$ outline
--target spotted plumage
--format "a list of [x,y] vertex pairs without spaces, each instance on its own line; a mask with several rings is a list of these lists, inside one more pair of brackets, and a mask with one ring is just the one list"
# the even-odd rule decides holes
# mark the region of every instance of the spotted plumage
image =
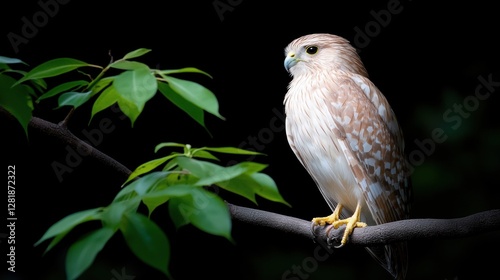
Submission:
[[[404,145],[403,136],[394,113],[386,99],[379,90],[369,79],[366,71],[354,48],[344,39],[338,36],[327,34],[311,34],[299,38],[291,42],[285,49],[285,67],[293,77],[284,100],[286,116],[286,129],[288,141],[296,156],[314,180],[332,211],[340,204],[342,218],[353,216],[355,211],[359,206],[359,222],[374,225],[408,218],[410,201],[410,183],[407,165],[404,155]],[[407,262],[406,244],[400,243],[382,247],[366,248],[395,278],[403,279],[406,272]],[[315,218],[321,221],[327,219]]]

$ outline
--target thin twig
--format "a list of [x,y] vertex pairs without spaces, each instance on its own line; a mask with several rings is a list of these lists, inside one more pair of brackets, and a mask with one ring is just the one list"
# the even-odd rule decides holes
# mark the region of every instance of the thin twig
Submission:
[[59,123],[59,124],[62,128],[67,129],[68,127],[68,125],[69,121],[73,114],[75,110],[74,106],[68,113],[64,119],[64,120]]

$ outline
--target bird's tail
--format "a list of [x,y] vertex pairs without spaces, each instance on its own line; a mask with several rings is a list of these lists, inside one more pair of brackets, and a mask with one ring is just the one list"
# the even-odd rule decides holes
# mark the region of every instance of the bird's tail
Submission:
[[397,280],[401,280],[405,279],[407,270],[408,263],[407,244],[405,241],[400,243],[395,243],[388,245],[373,247],[366,247],[367,250],[373,258],[393,276]]

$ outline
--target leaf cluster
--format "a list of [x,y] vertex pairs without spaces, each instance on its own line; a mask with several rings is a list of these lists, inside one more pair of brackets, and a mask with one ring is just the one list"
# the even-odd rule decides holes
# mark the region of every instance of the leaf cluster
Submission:
[[[193,148],[189,145],[168,142],[157,145],[156,150],[166,147],[182,147],[184,152],[173,152],[167,156],[146,162],[135,169],[110,205],[78,212],[65,217],[49,228],[35,246],[48,239],[52,239],[46,251],[51,249],[77,225],[91,221],[100,220],[103,228],[95,230],[71,245],[66,258],[66,267],[68,279],[75,279],[91,265],[97,254],[118,230],[122,233],[128,246],[135,255],[147,264],[159,270],[169,277],[168,265],[170,258],[170,247],[168,238],[156,223],[148,218],[158,206],[168,203],[168,213],[177,228],[190,224],[210,234],[224,237],[231,241],[231,217],[226,203],[215,193],[206,189],[207,186],[219,187],[247,198],[256,203],[256,194],[271,201],[288,204],[281,196],[275,183],[267,174],[260,173],[267,165],[251,162],[243,162],[227,167],[199,159],[219,160],[213,153],[223,153],[247,155],[258,153],[231,147],[213,148],[208,147]],[[148,208],[148,217],[137,211],[142,202]]]
[[[130,119],[132,127],[143,110],[146,103],[159,92],[171,102],[184,111],[198,123],[205,128],[204,111],[223,119],[219,112],[219,107],[217,99],[211,91],[198,83],[174,77],[171,75],[182,73],[198,73],[211,77],[208,73],[192,67],[166,70],[154,69],[143,63],[131,60],[142,56],[152,50],[142,48],[128,53],[122,58],[111,62],[106,66],[95,65],[72,58],[57,58],[38,65],[28,72],[11,68],[11,64],[27,64],[18,59],[0,56],[0,105],[12,114],[19,122],[27,135],[27,126],[32,117],[33,105],[48,98],[58,97],[58,108],[69,106],[75,109],[94,99],[90,120],[98,113],[117,103],[121,111]],[[65,74],[72,71],[78,71],[83,74],[83,79],[71,80],[48,89],[45,79]],[[94,78],[89,74],[81,71],[83,67],[99,69],[98,75]],[[113,75],[108,75],[111,68],[116,70],[120,73]],[[17,81],[13,75],[21,76]]]
[[[160,271],[169,278],[170,246],[169,239],[162,229],[151,219],[151,215],[160,205],[167,204],[168,214],[177,228],[190,224],[207,233],[223,237],[231,241],[231,217],[226,203],[213,190],[223,189],[244,197],[257,204],[256,195],[268,200],[288,205],[279,192],[275,183],[271,177],[261,172],[268,165],[246,161],[230,166],[220,166],[218,154],[245,155],[259,155],[259,153],[232,147],[208,147],[194,148],[187,144],[167,142],[156,145],[155,153],[165,148],[182,149],[139,165],[122,185],[120,190],[108,206],[85,210],[70,214],[53,224],[34,245],[50,240],[45,252],[49,251],[77,226],[93,221],[100,222],[101,227],[86,234],[71,245],[66,255],[66,269],[67,279],[76,279],[93,263],[97,255],[117,232],[121,233],[131,251],[146,264]],[[98,113],[116,103],[130,120],[132,126],[145,107],[146,103],[158,92],[204,127],[204,111],[223,119],[219,113],[218,100],[210,90],[197,83],[171,76],[180,73],[199,73],[210,77],[208,73],[192,67],[172,70],[151,69],[146,64],[133,60],[151,51],[143,48],[127,53],[123,58],[111,62],[106,66],[93,65],[73,58],[59,58],[42,63],[29,71],[15,70],[10,67],[17,64],[28,65],[19,59],[0,56],[0,105],[17,119],[26,133],[35,106],[46,99],[58,97],[57,108],[71,106],[70,113],[87,102],[93,101],[90,121]],[[62,75],[72,71],[77,71],[85,75],[82,79],[70,80],[48,89],[46,79]],[[85,68],[99,69],[95,78],[80,69]],[[146,207],[148,213],[140,213],[141,205]]]

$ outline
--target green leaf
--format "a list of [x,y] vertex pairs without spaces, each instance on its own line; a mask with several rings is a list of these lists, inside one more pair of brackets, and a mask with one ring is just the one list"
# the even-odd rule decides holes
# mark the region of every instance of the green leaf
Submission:
[[198,158],[203,158],[208,159],[215,160],[219,161],[219,159],[212,154],[206,151],[198,149],[196,149],[193,153],[193,155],[191,156]]
[[38,98],[37,102],[38,102],[42,100],[56,95],[60,93],[75,89],[76,88],[77,89],[83,86],[88,85],[88,82],[83,80],[79,80],[77,81],[73,81],[61,84],[55,87],[48,91]]
[[73,70],[81,67],[88,66],[94,66],[82,61],[70,58],[59,58],[57,59],[51,60],[41,64],[30,71],[22,78],[16,83],[18,84],[24,82],[24,81],[36,79],[45,78],[56,76]]
[[120,109],[124,115],[125,115],[129,118],[131,122],[131,126],[133,127],[135,122],[140,114],[142,110],[139,108],[132,102],[124,98],[119,97],[121,98],[118,99],[118,104]]
[[109,107],[118,101],[119,97],[120,98],[115,88],[112,85],[107,88],[99,95],[94,103],[92,108],[91,119],[99,112]]
[[47,247],[44,251],[44,255],[48,252],[64,238],[70,231],[66,231],[66,232],[61,233],[55,236],[51,241]]
[[29,106],[33,109],[34,109],[33,102],[33,98],[38,98],[38,96],[33,88],[27,85],[26,84],[23,88],[29,93],[30,97],[28,103]]
[[51,226],[42,237],[42,238],[35,243],[35,246],[39,245],[39,244],[48,239],[56,236],[62,233],[68,232],[72,229],[79,224],[89,221],[98,219],[98,216],[96,214],[103,208],[99,207],[101,208],[96,208],[82,211],[71,214],[67,216]]
[[261,173],[254,173],[252,174],[243,174],[230,180],[217,183],[217,186],[234,193],[242,196],[257,204],[255,196],[257,194],[271,201],[282,203],[286,205],[291,207],[289,203],[286,202],[280,194],[276,185],[272,178],[265,174]]
[[166,147],[183,147],[183,148],[187,145],[173,142],[165,142],[158,144],[155,148],[155,153],[158,152],[159,149]]
[[118,201],[122,200],[126,198],[133,192],[138,195],[142,196],[150,190],[150,189],[155,187],[157,183],[166,177],[170,172],[153,172],[142,177],[132,182],[120,191],[115,197],[114,201]]
[[101,91],[103,89],[107,87],[110,83],[114,81],[115,77],[116,76],[112,76],[110,77],[106,77],[101,79],[94,84],[92,85],[88,85],[90,86],[89,90],[93,90],[92,91],[97,93]]
[[118,93],[125,99],[131,102],[138,110],[140,114],[146,102],[154,96],[157,90],[157,84],[156,80],[152,74],[148,69],[141,68],[124,72],[115,77],[113,84]]
[[21,63],[27,65],[27,64],[19,59],[15,58],[6,57],[4,56],[0,56],[0,63],[9,64],[14,64]]
[[[200,186],[208,186],[222,182],[234,179],[234,178],[243,174],[247,171],[244,167],[235,165],[227,167],[217,166],[221,168],[216,168],[212,169],[209,173],[202,177],[197,176],[197,173],[193,172],[194,175],[201,179],[194,184]],[[207,162],[203,162],[203,166],[204,164],[207,169]],[[185,168],[191,171],[193,169]],[[183,167],[185,165],[179,164]]]
[[187,68],[168,70],[164,70],[158,71],[162,74],[166,75],[180,73],[200,73],[212,78],[212,76],[206,72],[203,71],[193,67],[185,67]]
[[120,225],[123,215],[130,212],[136,212],[141,200],[137,197],[134,198],[130,199],[112,203],[102,211],[101,218],[103,226],[115,229],[116,230]]
[[127,244],[134,254],[145,263],[157,269],[163,273],[169,278],[170,276],[168,269],[170,258],[170,245],[166,235],[157,224],[141,214],[132,212],[125,215],[120,228],[122,232]]
[[167,162],[168,163],[164,166],[163,171],[168,171],[173,170],[178,166],[177,161],[176,159],[180,157],[179,156],[184,156],[183,155],[183,154],[178,153],[172,153],[175,154],[179,155],[176,157]]
[[250,162],[245,162],[227,167],[223,167],[209,162],[196,160],[196,159],[184,157],[178,157],[177,162],[181,167],[190,171],[195,176],[200,179],[194,184],[197,186],[206,186],[230,180],[243,174],[249,174],[260,171],[266,167],[267,165]]
[[139,57],[151,51],[151,49],[140,48],[140,49],[135,50],[126,54],[123,58],[124,60],[134,58]]
[[200,188],[193,189],[192,200],[194,206],[201,210],[190,217],[190,220],[193,225],[204,231],[214,235],[219,235],[231,240],[231,216],[225,202],[218,196],[210,192]]
[[93,108],[93,112],[96,113],[112,105],[117,102],[121,112],[129,118],[131,122],[132,128],[137,118],[141,112],[137,106],[133,102],[128,100],[120,95],[116,90],[113,85],[109,86],[99,97],[105,94],[102,98],[96,101],[100,101]]
[[58,108],[65,106],[72,106],[75,108],[77,108],[85,103],[89,100],[90,100],[93,95],[94,95],[91,91],[86,92],[67,92],[61,95],[58,99],[58,103],[59,107]]
[[228,167],[223,167],[215,164],[186,157],[177,157],[177,162],[182,168],[187,170],[199,180],[194,183],[195,186],[206,186],[215,184],[227,190],[242,196],[256,203],[255,193],[269,200],[282,203],[289,205],[281,196],[274,182],[268,175],[257,173],[265,168],[268,165],[251,162],[244,162]]
[[192,207],[191,208],[191,204],[192,203],[188,204],[182,202],[190,198],[185,198],[179,197],[181,198],[170,198],[169,205],[168,203],[169,214],[170,216],[172,221],[177,229],[190,223],[188,218],[186,217],[190,216],[193,211],[199,211]]
[[179,108],[185,112],[198,123],[203,127],[205,127],[204,120],[204,114],[203,109],[195,105],[177,93],[176,91],[172,90],[168,84],[162,82],[158,82],[158,88],[161,93],[171,102]]
[[[11,69],[9,68],[2,71],[5,73],[15,73],[21,75],[21,76],[25,76],[27,72],[25,71],[15,69]],[[8,67],[7,65],[3,64],[4,65]],[[2,65],[1,63],[0,65]],[[1,66],[0,68],[1,70]]]
[[206,150],[221,153],[233,154],[244,155],[265,155],[262,153],[256,152],[233,147],[203,147],[199,149],[202,150]]
[[68,250],[66,257],[66,267],[67,279],[71,280],[76,279],[92,264],[96,256],[102,249],[109,239],[114,235],[115,231],[110,228],[105,227],[94,231],[83,238],[72,244]]
[[197,83],[185,80],[180,79],[165,75],[161,76],[168,82],[171,88],[185,99],[204,110],[224,120],[224,117],[219,114],[219,105],[217,99],[213,93],[208,89]]
[[47,85],[44,79],[38,78],[37,79],[33,79],[30,81],[39,91],[44,92],[47,87]]
[[171,155],[169,156],[163,157],[158,159],[152,160],[138,166],[130,175],[127,180],[124,184],[137,177],[154,169],[164,163],[168,160],[178,155]]
[[156,208],[161,205],[168,201],[170,198],[169,196],[166,196],[162,197],[143,197],[143,198],[142,202],[145,204],[148,209],[148,217],[151,217],[151,215]]
[[32,117],[33,104],[29,92],[29,87],[26,85],[17,85],[13,86],[16,82],[16,80],[8,76],[0,74],[0,106],[2,107],[15,117],[22,127],[27,137],[28,134],[28,125]]
[[257,190],[255,190],[259,187],[255,180],[248,175],[243,174],[230,180],[216,183],[218,184],[216,185],[226,190],[244,197],[248,199],[257,205],[256,197],[255,197]]
[[275,182],[271,177],[266,174],[260,173],[255,173],[250,175],[253,180],[259,184],[259,187],[256,192],[258,195],[271,201],[282,203],[290,207],[292,206],[287,202],[284,199],[279,192]]
[[236,168],[245,170],[242,172],[245,174],[249,174],[249,175],[254,173],[259,172],[266,168],[269,165],[253,162],[242,162],[235,165],[227,167],[228,168]]
[[134,61],[120,60],[117,61],[109,65],[111,67],[117,69],[127,70],[144,69],[148,69],[149,71],[149,67],[146,64]]
[[159,190],[155,190],[144,195],[143,198],[143,202],[147,207],[150,215],[158,206],[163,204],[167,202],[171,197],[177,197],[187,195],[191,193],[190,188],[193,186],[182,184],[178,185],[168,186],[167,188]]
[[195,226],[204,231],[211,234],[221,236],[231,240],[231,219],[229,211],[226,204],[221,198],[214,194],[201,188],[191,188],[191,193],[189,195],[178,197],[173,197],[169,203],[169,208],[172,219],[178,223],[175,225],[181,225],[191,223]]
[[209,162],[197,160],[192,158],[184,157],[178,157],[176,160],[180,167],[187,170],[196,177],[199,178],[198,182],[195,184],[198,186],[209,185],[215,182],[221,181],[228,180],[238,175],[233,173],[226,171],[224,167]]

